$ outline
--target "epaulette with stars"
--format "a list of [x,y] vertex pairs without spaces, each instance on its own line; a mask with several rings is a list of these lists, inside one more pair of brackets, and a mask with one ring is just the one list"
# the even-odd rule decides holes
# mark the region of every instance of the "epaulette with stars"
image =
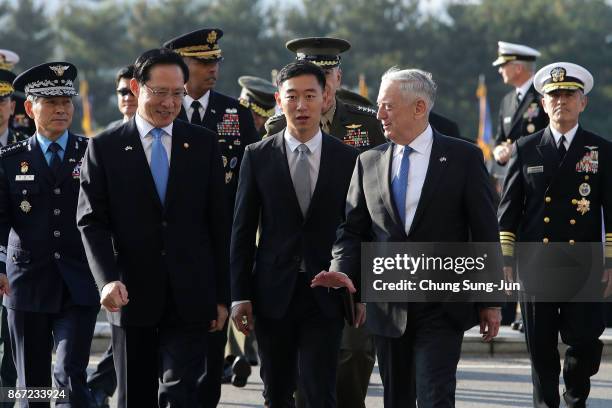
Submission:
[[346,107],[348,111],[355,113],[361,114],[363,115],[376,117],[377,113],[377,111],[373,108],[359,105],[347,104],[346,103]]
[[26,139],[20,142],[14,143],[0,148],[0,157],[7,157],[20,152],[30,151],[31,147]]

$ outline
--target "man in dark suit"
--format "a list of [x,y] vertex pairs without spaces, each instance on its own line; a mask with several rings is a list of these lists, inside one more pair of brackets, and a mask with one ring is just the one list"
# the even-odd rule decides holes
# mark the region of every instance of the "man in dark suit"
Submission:
[[[182,56],[189,69],[190,76],[185,86],[187,93],[182,104],[178,119],[202,126],[217,133],[220,151],[222,156],[227,196],[228,213],[232,215],[238,182],[239,171],[246,146],[260,139],[250,111],[237,100],[213,90],[219,73],[220,62],[224,60],[219,43],[224,31],[217,28],[203,28],[177,37],[164,43],[164,47],[172,49]],[[220,400],[224,360],[224,351],[227,340],[227,328],[219,332],[210,333],[208,339],[208,365],[202,385],[201,396],[204,408],[215,408]],[[242,359],[238,370],[241,374],[250,367]]]
[[[387,136],[392,142],[362,153],[357,160],[346,203],[346,220],[339,229],[330,270],[356,276],[360,273],[360,250],[362,241],[393,242],[409,241],[420,242],[464,242],[470,239],[476,242],[494,242],[498,240],[493,198],[481,151],[472,144],[442,135],[431,128],[428,118],[435,96],[435,85],[430,74],[416,69],[404,70],[391,69],[383,76],[378,98],[378,115]],[[478,311],[482,333],[486,332],[485,341],[497,335],[500,315],[498,308],[468,303],[368,303],[366,325],[375,336],[380,371],[384,386],[385,408],[414,407],[417,400],[419,407],[454,407],[455,376],[464,330],[476,324]],[[324,271],[314,282],[326,280]]]
[[[603,306],[601,302],[602,282],[606,285],[604,296],[612,294],[612,148],[611,143],[579,126],[579,116],[587,104],[586,94],[593,88],[593,78],[587,70],[575,64],[561,62],[551,64],[538,71],[534,78],[535,89],[543,95],[542,107],[550,119],[550,125],[541,131],[518,140],[510,162],[498,213],[502,246],[506,265],[504,269],[508,278],[513,276],[515,242],[541,243],[536,252],[520,249],[516,259],[519,278],[522,282],[521,305],[527,344],[532,364],[533,395],[534,407],[559,407],[560,399],[558,390],[560,368],[558,346],[558,335],[568,345],[563,370],[565,386],[564,399],[568,407],[585,407],[590,388],[590,377],[598,371],[603,346],[599,338],[604,329]],[[593,303],[567,302],[584,288],[592,285],[597,297],[590,297]],[[605,253],[602,255],[602,220],[605,226]]]
[[91,140],[83,165],[78,212],[78,223],[92,272],[101,291],[101,303],[109,312],[118,385],[118,407],[136,406],[199,407],[196,396],[199,378],[205,369],[207,331],[222,329],[227,316],[228,288],[228,228],[221,161],[215,135],[206,129],[176,120],[184,93],[184,84],[190,74],[180,55],[168,49],[154,49],[144,53],[137,59],[130,89],[139,98],[136,116],[123,125],[103,133]]
[[[279,73],[277,101],[287,116],[287,128],[263,141],[247,147],[240,175],[231,244],[232,318],[239,329],[246,333],[252,328],[253,316],[258,320],[256,333],[261,359],[262,376],[271,408],[291,406],[298,372],[300,385],[307,407],[336,407],[336,368],[343,322],[341,297],[337,291],[310,287],[311,280],[320,270],[328,268],[331,247],[335,238],[335,231],[343,217],[345,199],[357,150],[322,132],[319,126],[325,86],[325,73],[311,62],[299,61],[285,66]],[[256,247],[256,234],[259,225],[260,231],[259,243]]]
[[3,302],[8,311],[8,321],[19,387],[50,387],[52,347],[56,346],[56,359],[53,372],[53,386],[66,388],[71,406],[87,406],[86,370],[99,302],[99,298],[75,221],[81,164],[87,145],[87,139],[69,132],[74,110],[72,96],[77,95],[74,85],[77,69],[68,62],[52,62],[30,68],[15,79],[13,87],[27,94],[25,109],[36,125],[36,133],[28,140],[0,148],[0,251],[6,262],[6,275],[0,275],[0,288],[5,294]]

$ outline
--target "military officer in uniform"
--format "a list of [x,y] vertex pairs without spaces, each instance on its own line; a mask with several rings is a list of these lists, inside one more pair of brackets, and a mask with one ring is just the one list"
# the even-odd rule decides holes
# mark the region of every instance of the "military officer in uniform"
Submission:
[[[15,91],[12,96],[12,98],[15,102],[15,109],[11,119],[10,126],[12,129],[26,137],[33,134],[36,130],[32,119],[27,116],[24,106],[25,96],[21,91]],[[11,71],[14,71],[14,67],[20,60],[19,56],[13,51],[5,49],[0,49],[0,69]]]
[[[223,35],[223,31],[217,28],[203,28],[177,37],[164,43],[164,47],[170,48],[182,56],[189,69],[189,79],[185,86],[187,93],[184,99],[178,118],[204,127],[217,133],[223,161],[228,198],[228,206],[233,212],[240,166],[245,147],[260,139],[251,114],[238,100],[214,91],[220,63],[223,59],[222,52],[218,42]],[[215,407],[220,398],[225,346],[227,339],[227,329],[209,334],[207,356],[207,372],[203,384],[202,395],[204,408]],[[228,224],[228,231],[232,228]]]
[[276,102],[274,96],[277,87],[269,81],[262,78],[251,76],[242,76],[238,78],[238,82],[242,88],[239,99],[240,103],[251,111],[255,125],[261,137],[266,134],[264,125],[267,120],[275,114],[276,110]]
[[533,86],[533,78],[535,71],[535,60],[540,56],[540,52],[528,46],[498,41],[498,58],[491,64],[497,68],[503,79],[504,83],[516,88],[505,95],[500,106],[498,126],[496,137],[496,147],[493,152],[495,160],[502,166],[508,162],[511,152],[511,146],[520,136],[532,134],[546,127],[548,123],[548,117],[541,107],[541,98]]
[[87,407],[88,391],[85,381],[91,343],[100,301],[95,283],[87,262],[80,235],[76,227],[76,212],[81,162],[87,146],[87,139],[69,132],[74,110],[72,96],[77,95],[74,84],[77,73],[75,66],[66,62],[50,62],[30,68],[15,79],[13,86],[26,94],[25,110],[36,124],[36,133],[27,140],[0,149],[0,245],[6,260],[6,274],[0,274],[0,291],[5,293],[3,302],[8,311],[8,320],[18,378],[17,385],[21,387],[51,387],[51,350],[56,346],[56,359],[53,372],[53,386],[66,388],[71,406]]
[[[557,345],[559,333],[567,347],[563,372],[565,386],[564,399],[568,407],[585,407],[590,388],[590,377],[598,371],[603,345],[598,338],[604,330],[603,303],[563,302],[575,297],[583,285],[594,284],[599,300],[603,291],[602,284],[606,286],[604,296],[612,293],[612,164],[612,143],[586,130],[579,123],[579,114],[586,109],[588,92],[593,88],[593,76],[584,68],[573,63],[557,62],[540,69],[534,77],[534,88],[543,95],[542,106],[550,120],[549,126],[539,132],[519,138],[508,165],[508,171],[498,212],[500,235],[505,261],[504,272],[507,278],[514,276],[515,242],[541,243],[536,252],[527,250],[525,245],[517,245],[516,261],[519,278],[523,286],[520,299],[527,344],[532,363],[533,401],[535,407],[559,407],[560,399],[558,390],[560,367]],[[605,226],[605,253],[602,253],[602,220]]]

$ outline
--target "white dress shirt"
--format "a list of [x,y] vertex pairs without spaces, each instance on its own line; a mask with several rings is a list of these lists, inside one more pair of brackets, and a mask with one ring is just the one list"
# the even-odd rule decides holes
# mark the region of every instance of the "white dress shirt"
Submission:
[[552,126],[550,126],[550,129],[552,134],[555,141],[555,146],[559,147],[560,140],[562,136],[565,136],[565,143],[566,151],[570,149],[569,148],[577,131],[579,124],[578,126],[578,122],[574,127],[567,132],[562,134]]
[[[406,196],[406,205],[405,209],[406,219],[405,228],[406,234],[408,234],[415,215],[427,172],[430,159],[433,141],[433,131],[429,124],[424,132],[417,136],[409,145],[413,150],[409,156],[408,184]],[[392,180],[399,175],[404,146],[396,143],[393,153],[391,179]]]
[[[209,103],[210,93],[209,89],[201,98],[197,99],[201,105],[199,109],[200,114],[200,118],[203,120],[207,107]],[[194,110],[191,106],[192,103],[195,99],[188,95],[185,95],[183,102],[183,106],[185,110],[188,119],[191,123],[191,120]]]
[[[144,119],[136,112],[135,118],[135,122],[146,157],[150,166],[151,160],[153,137],[149,132],[156,127]],[[161,138],[162,144],[166,151],[168,159],[168,164],[170,164],[172,139],[172,133],[173,123],[171,123],[162,129],[164,133]]]
[[522,102],[523,99],[529,89],[533,83],[533,77],[532,77],[520,86],[515,89],[516,92],[519,97],[519,101]]
[[[315,136],[305,143],[310,152],[307,156],[310,167],[311,193],[313,193],[317,182],[320,165],[322,137],[322,133],[320,128]],[[286,129],[284,133],[284,138],[289,168],[291,174],[292,180],[295,180],[295,169],[299,152],[297,151],[297,147],[302,143],[296,138]]]

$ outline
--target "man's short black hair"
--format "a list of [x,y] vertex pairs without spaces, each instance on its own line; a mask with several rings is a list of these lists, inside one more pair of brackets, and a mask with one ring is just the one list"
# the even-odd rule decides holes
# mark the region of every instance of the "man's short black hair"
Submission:
[[116,77],[116,86],[118,86],[121,79],[132,79],[134,76],[134,66],[135,65],[131,64],[130,65],[123,67],[117,72]]
[[183,74],[185,84],[189,78],[189,71],[187,66],[180,55],[173,51],[167,48],[160,48],[146,51],[138,57],[134,64],[134,70],[133,77],[141,84],[146,83],[150,78],[150,70],[156,65],[175,65],[179,66]]
[[277,86],[280,90],[282,83],[292,78],[304,75],[314,75],[321,87],[324,91],[326,83],[325,73],[321,68],[313,63],[303,60],[299,60],[288,64],[281,69],[277,76]]

